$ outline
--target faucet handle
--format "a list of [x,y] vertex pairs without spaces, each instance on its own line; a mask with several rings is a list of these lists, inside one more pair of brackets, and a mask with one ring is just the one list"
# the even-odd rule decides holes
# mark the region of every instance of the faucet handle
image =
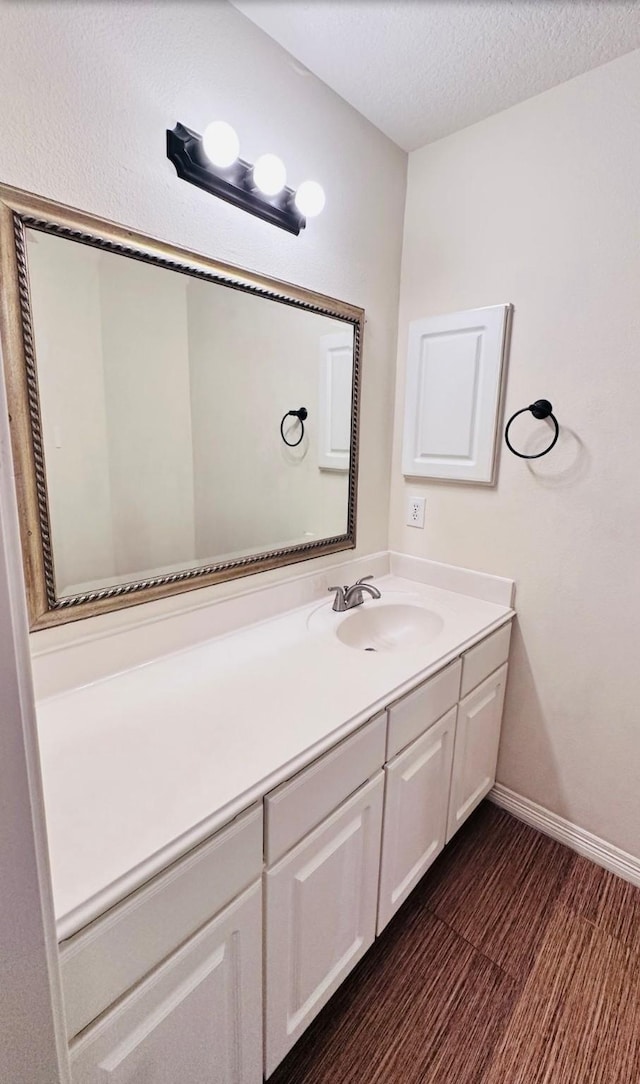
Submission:
[[347,608],[345,595],[348,590],[348,585],[341,586],[335,585],[337,586],[328,587],[328,592],[335,592],[335,596],[332,609],[337,612],[344,612]]
[[373,574],[369,574],[361,578],[356,581],[356,585],[359,585],[365,582],[374,578]]

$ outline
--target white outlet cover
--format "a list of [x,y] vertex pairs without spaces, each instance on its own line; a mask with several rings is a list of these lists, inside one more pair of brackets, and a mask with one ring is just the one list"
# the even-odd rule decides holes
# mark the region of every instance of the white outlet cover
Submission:
[[425,520],[425,514],[426,498],[422,497],[408,496],[406,499],[406,525],[418,528],[424,528]]

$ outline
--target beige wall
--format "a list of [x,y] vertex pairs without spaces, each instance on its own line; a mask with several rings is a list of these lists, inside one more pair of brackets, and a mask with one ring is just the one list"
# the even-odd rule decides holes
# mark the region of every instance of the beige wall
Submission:
[[195,556],[189,346],[185,276],[109,253],[100,253],[100,288],[105,401],[108,424],[108,443],[116,573],[129,577],[191,560]]
[[[318,469],[318,407],[320,336],[343,330],[345,325],[326,317],[192,279],[187,289],[196,515],[196,555],[205,560],[218,555],[344,534],[347,526],[348,474]],[[305,406],[309,412],[303,440],[297,448],[287,448],[281,439],[280,422],[286,411]],[[297,422],[288,439],[298,440]]]
[[[366,554],[386,547],[396,326],[406,155],[312,75],[297,72],[287,54],[226,2],[175,2],[159,4],[118,4],[105,0],[84,4],[62,0],[50,4],[0,4],[2,180],[112,219],[177,244],[361,305],[367,312],[363,368],[363,392],[357,553]],[[165,130],[180,120],[199,131],[214,117],[228,118],[240,135],[242,156],[252,160],[269,148],[284,157],[293,185],[310,176],[322,181],[328,196],[325,211],[296,238],[179,180],[165,153]],[[238,580],[210,591],[217,595],[235,593],[244,587]]]
[[[516,578],[518,615],[499,768],[500,782],[636,855],[640,855],[640,667],[637,656],[640,601],[639,539],[640,311],[640,52],[635,52],[410,155],[400,313],[398,384],[390,530],[392,548]],[[506,401],[507,416],[540,396],[552,400],[562,427],[561,444],[547,457],[529,466],[502,448],[496,489],[403,481],[399,461],[407,324],[412,318],[509,301],[515,309]],[[403,500],[406,493],[427,495],[425,531],[404,527]]]
[[72,584],[109,576],[115,573],[111,491],[107,437],[108,420],[105,408],[100,289],[100,254],[95,250],[53,236],[28,231],[28,255],[43,432],[57,592],[64,595]]

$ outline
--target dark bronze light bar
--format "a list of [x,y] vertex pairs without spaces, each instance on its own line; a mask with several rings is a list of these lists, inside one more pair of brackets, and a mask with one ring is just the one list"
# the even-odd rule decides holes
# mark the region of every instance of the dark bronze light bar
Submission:
[[174,166],[179,177],[222,199],[297,236],[306,225],[306,218],[295,206],[296,191],[285,186],[276,195],[270,196],[263,194],[254,183],[254,166],[238,157],[228,166],[221,167],[213,164],[205,153],[202,136],[178,122],[173,130],[167,130],[167,156]]

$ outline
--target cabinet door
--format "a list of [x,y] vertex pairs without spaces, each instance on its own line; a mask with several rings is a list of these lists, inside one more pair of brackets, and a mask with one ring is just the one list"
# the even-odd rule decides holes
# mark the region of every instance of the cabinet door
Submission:
[[492,787],[495,780],[507,672],[508,666],[504,664],[459,703],[449,811],[448,841]]
[[456,711],[455,707],[387,765],[378,920],[379,934],[444,847],[446,840],[448,806],[455,733]]
[[144,980],[130,994],[70,1046],[73,1084],[194,1084],[259,1084],[262,1080],[261,971],[261,884],[257,884],[248,890]]
[[266,1073],[268,1077],[374,940],[377,902],[384,778],[381,771],[266,874]]

